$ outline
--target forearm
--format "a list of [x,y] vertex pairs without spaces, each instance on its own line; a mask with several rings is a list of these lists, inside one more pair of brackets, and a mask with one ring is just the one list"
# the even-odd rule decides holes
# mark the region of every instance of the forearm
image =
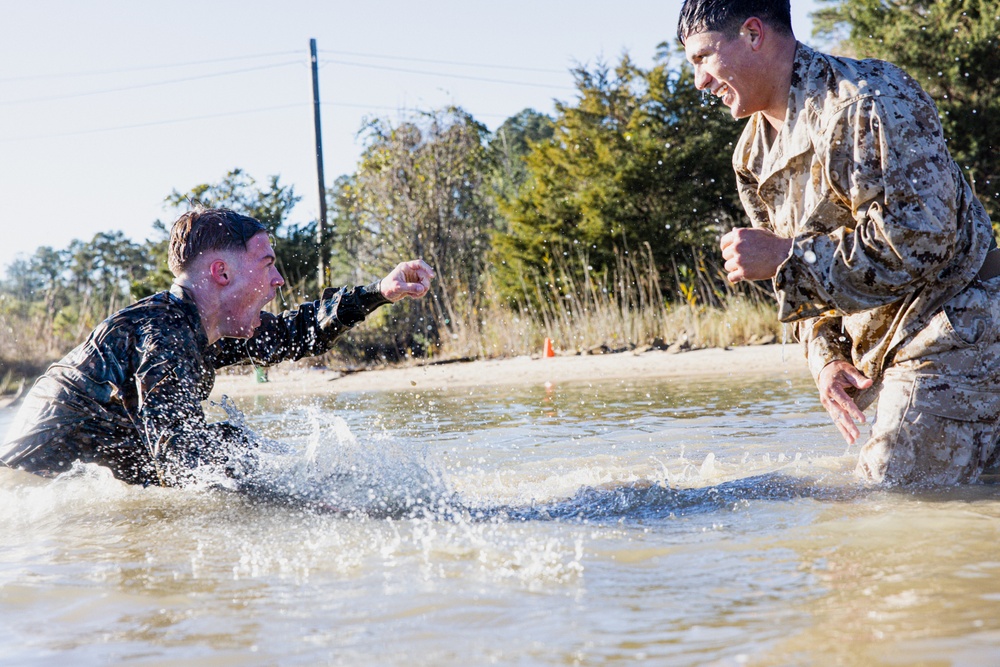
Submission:
[[[796,237],[789,257],[779,266],[774,279],[774,288],[779,297],[779,318],[785,322],[817,316],[832,310],[845,314],[854,314],[890,304],[932,280],[951,258],[939,256],[954,247],[953,236],[895,239],[897,245],[890,250],[888,241],[872,242],[863,238],[865,229],[848,230],[844,227],[830,234],[804,233]],[[937,257],[925,251],[927,244],[942,243],[935,250]]]
[[376,282],[369,285],[337,290],[328,287],[319,300],[301,305],[297,310],[286,311],[277,316],[263,313],[261,325],[250,340],[224,339],[218,343],[220,352],[217,357],[218,367],[251,360],[255,363],[269,365],[283,361],[318,355],[327,351],[340,336],[379,307],[390,302],[380,292]]
[[841,318],[834,316],[827,316],[812,319],[799,323],[800,337],[804,345],[808,367],[812,376],[817,382],[823,369],[829,364],[835,361],[845,361],[851,364],[851,341],[843,330]]
[[202,416],[190,414],[185,409],[172,415],[145,413],[142,417],[142,438],[145,444],[159,484],[165,486],[183,486],[191,481],[195,470],[209,466],[220,468],[226,463],[231,449],[232,434],[215,424],[207,425]]

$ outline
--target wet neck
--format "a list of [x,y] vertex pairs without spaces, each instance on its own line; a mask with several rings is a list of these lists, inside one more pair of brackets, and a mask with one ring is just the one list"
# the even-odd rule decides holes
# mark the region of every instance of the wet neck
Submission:
[[200,281],[192,280],[190,276],[183,275],[175,278],[174,283],[182,287],[189,293],[197,308],[202,327],[207,337],[209,345],[214,344],[222,337],[220,333],[218,318],[219,309],[217,299],[213,297],[209,289]]

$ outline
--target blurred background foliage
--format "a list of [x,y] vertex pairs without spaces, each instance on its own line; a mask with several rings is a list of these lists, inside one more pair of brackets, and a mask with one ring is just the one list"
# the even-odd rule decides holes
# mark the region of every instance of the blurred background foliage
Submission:
[[[574,69],[576,96],[557,105],[552,116],[527,108],[490,131],[461,107],[429,110],[401,120],[371,119],[362,130],[365,148],[354,173],[336,179],[326,194],[330,218],[324,248],[317,246],[317,220],[295,221],[295,206],[302,198],[276,174],[259,181],[237,167],[215,182],[191,185],[164,198],[180,213],[194,204],[228,207],[259,219],[270,231],[287,286],[276,310],[319,296],[316,266],[321,250],[329,259],[331,285],[365,284],[387,273],[398,261],[422,256],[438,271],[431,298],[379,310],[319,362],[344,366],[397,359],[514,355],[537,351],[544,336],[554,338],[568,351],[609,351],[648,345],[725,345],[770,340],[780,335],[767,285],[728,285],[715,250],[721,233],[745,221],[735,190],[730,154],[743,125],[695,89],[692,72],[671,43],[663,43],[657,65],[646,70],[624,56],[617,63]],[[910,72],[936,101],[952,152],[994,220],[1000,219],[1000,126],[991,121],[1000,116],[1000,1],[826,0],[814,17],[815,33],[833,53],[890,60]],[[111,231],[57,250],[46,245],[10,264],[0,286],[0,393],[38,372],[81,340],[102,319],[133,300],[169,287],[172,277],[166,269],[168,223],[154,221],[148,239],[137,243]]]

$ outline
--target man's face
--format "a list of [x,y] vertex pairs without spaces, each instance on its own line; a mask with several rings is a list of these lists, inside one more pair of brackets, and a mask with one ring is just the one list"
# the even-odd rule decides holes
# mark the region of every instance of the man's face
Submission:
[[228,270],[231,271],[230,281],[223,293],[223,301],[222,336],[248,339],[261,324],[260,313],[263,307],[274,298],[277,288],[285,283],[275,265],[276,257],[266,233],[260,232],[248,240],[246,252],[234,251],[229,253],[231,260]]
[[736,36],[730,39],[721,31],[708,31],[689,35],[685,40],[686,59],[694,66],[696,87],[700,90],[706,90],[726,104],[734,118],[744,118],[767,107],[761,84],[761,77],[754,71],[755,53],[751,47],[749,35],[744,29]]

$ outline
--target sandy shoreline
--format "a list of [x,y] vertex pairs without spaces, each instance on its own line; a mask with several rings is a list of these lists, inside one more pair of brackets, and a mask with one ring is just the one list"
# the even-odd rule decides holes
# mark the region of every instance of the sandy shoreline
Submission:
[[633,378],[701,377],[734,375],[808,377],[808,371],[799,344],[769,345],[688,351],[676,354],[655,350],[637,354],[630,352],[600,355],[559,356],[548,358],[521,357],[506,359],[397,367],[344,374],[334,370],[309,370],[278,366],[268,370],[268,383],[257,383],[252,375],[219,374],[212,397],[217,399],[220,395],[241,396],[330,392],[435,390],[490,385],[512,385],[584,382]]

